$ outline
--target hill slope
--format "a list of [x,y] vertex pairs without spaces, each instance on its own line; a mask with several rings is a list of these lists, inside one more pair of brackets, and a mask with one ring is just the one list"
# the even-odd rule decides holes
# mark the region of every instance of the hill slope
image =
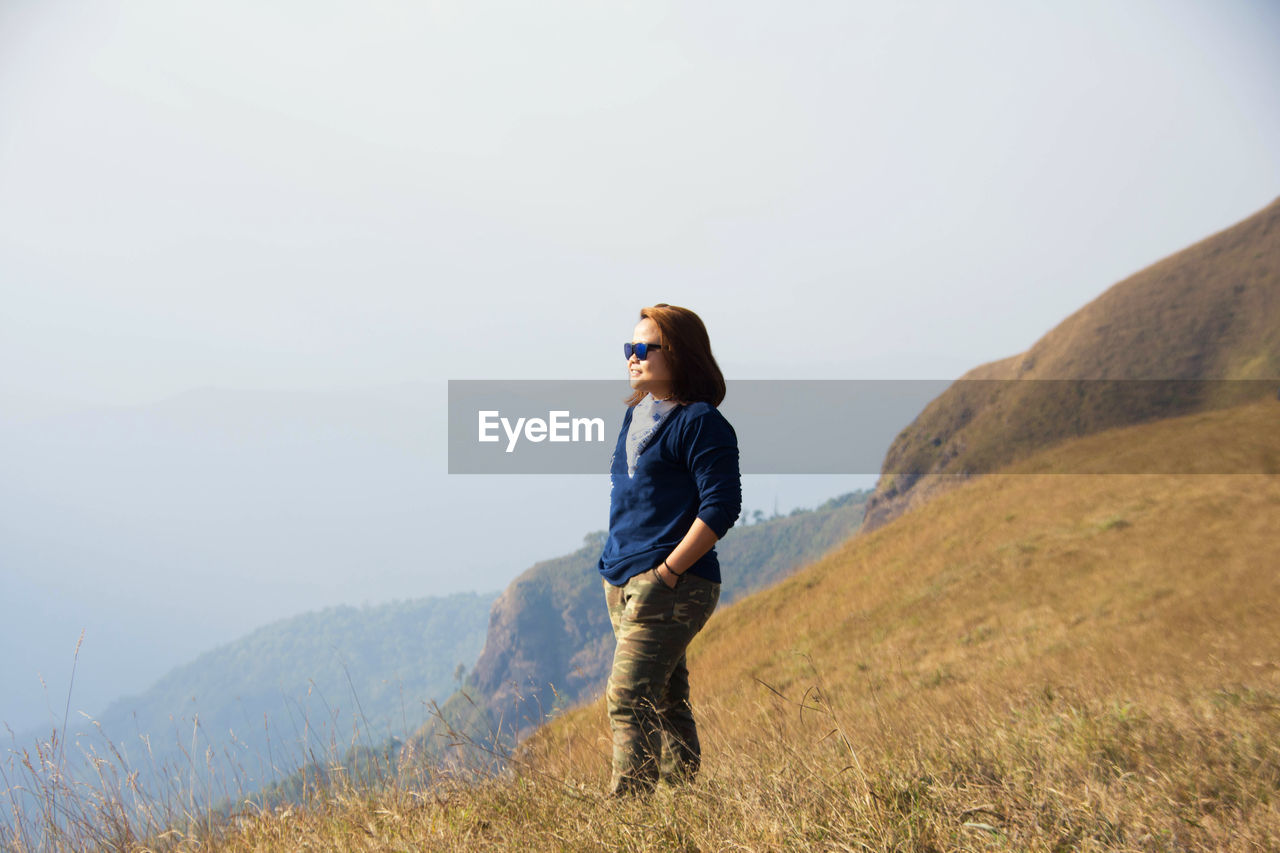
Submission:
[[[1231,443],[1242,453],[1280,460],[1280,402],[1265,402],[1104,433],[1064,445],[1023,462],[1019,469],[1048,473],[995,475],[969,484],[883,529],[838,549],[798,576],[731,609],[708,631],[694,654],[708,692],[754,691],[748,674],[786,688],[809,666],[774,650],[803,648],[826,678],[855,685],[882,675],[881,702],[910,694],[943,670],[950,685],[989,677],[994,667],[1009,669],[1009,684],[1088,676],[1103,660],[1116,676],[1178,672],[1190,678],[1219,669],[1211,649],[1256,650],[1258,659],[1276,661],[1280,651],[1280,594],[1280,537],[1280,478],[1273,475],[1098,475],[1050,473],[1085,468],[1101,453],[1155,452],[1195,457],[1207,443]],[[833,620],[831,601],[852,603]]]
[[[962,480],[934,475],[993,470],[1062,440],[1118,426],[1226,406],[1275,391],[1273,380],[1280,380],[1280,204],[1280,199],[1246,220],[1149,267],[1115,285],[1042,337],[1025,353],[974,368],[927,407],[893,442],[882,467],[882,477],[868,506],[865,528],[868,532]],[[1180,385],[1121,385],[1117,380],[1191,380]],[[1238,380],[1269,380],[1257,385]],[[1042,380],[1085,380],[1078,383]]]
[[[1273,849],[1280,840],[1280,752],[1280,572],[1280,475],[1111,475],[999,474],[972,481],[871,534],[855,538],[802,572],[715,615],[689,652],[696,699],[706,718],[704,794],[681,802],[695,813],[673,821],[704,843],[698,824],[722,808],[744,822],[732,838],[748,846],[784,846],[822,837],[915,849],[949,849],[985,838],[1001,849]],[[1267,401],[1112,431],[1067,443],[1029,459],[1026,471],[1084,470],[1108,454],[1156,452],[1192,459],[1210,444],[1231,443],[1242,456],[1280,460],[1280,402]],[[538,772],[582,781],[590,791],[606,787],[609,753],[604,707],[598,702],[550,724],[527,750]],[[992,830],[966,831],[966,820]]]

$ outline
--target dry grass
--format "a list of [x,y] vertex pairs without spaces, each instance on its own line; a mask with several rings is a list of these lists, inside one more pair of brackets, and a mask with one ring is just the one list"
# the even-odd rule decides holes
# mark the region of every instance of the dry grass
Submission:
[[1124,430],[1066,445],[1033,459],[1034,472],[981,478],[840,548],[785,582],[718,612],[691,650],[690,666],[704,733],[705,766],[699,783],[639,802],[606,799],[609,747],[604,711],[598,702],[569,712],[528,740],[501,775],[481,783],[444,774],[407,775],[386,788],[338,782],[312,794],[305,806],[283,810],[246,808],[230,823],[146,841],[147,849],[242,851],[480,849],[563,850],[1280,850],[1280,477],[1265,475],[1070,475],[1043,472],[1081,470],[1075,454],[1159,452],[1194,456],[1208,442],[1247,438],[1263,452],[1280,452],[1279,406],[1272,402]]

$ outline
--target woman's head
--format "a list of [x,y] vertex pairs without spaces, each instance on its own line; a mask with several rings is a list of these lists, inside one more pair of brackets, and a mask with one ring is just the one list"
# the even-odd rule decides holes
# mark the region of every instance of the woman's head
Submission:
[[649,391],[660,397],[671,397],[682,403],[707,402],[718,407],[726,393],[725,381],[712,353],[706,328],[698,316],[686,308],[660,303],[640,311],[641,318],[633,334],[632,343],[658,344],[661,349],[650,349],[642,361],[635,352],[627,359],[633,392],[627,403],[634,406]]

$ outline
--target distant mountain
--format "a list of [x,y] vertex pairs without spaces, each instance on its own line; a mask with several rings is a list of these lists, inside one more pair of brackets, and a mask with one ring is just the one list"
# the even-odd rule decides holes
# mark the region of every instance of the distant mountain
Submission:
[[428,717],[427,703],[447,697],[456,687],[463,668],[477,657],[484,640],[487,615],[496,594],[465,593],[372,606],[331,608],[272,623],[170,672],[143,694],[115,701],[91,726],[73,719],[83,746],[105,747],[95,739],[106,738],[143,776],[144,783],[165,786],[193,771],[226,784],[229,793],[251,791],[319,756],[343,752],[353,744],[376,744],[414,733]]
[[[465,689],[446,702],[443,712],[451,724],[474,733],[522,734],[540,725],[548,714],[591,697],[602,688],[611,665],[614,642],[596,564],[606,535],[602,532],[589,535],[582,548],[571,554],[538,563],[516,578],[494,603],[484,649],[471,672]],[[717,546],[724,576],[721,606],[778,581],[854,534],[861,521],[867,492],[855,492],[831,500],[819,507],[732,529]],[[420,736],[427,740],[439,732],[433,721]]]
[[[932,402],[893,442],[882,466],[882,476],[868,505],[864,529],[870,531],[976,472],[987,472],[1061,441],[1115,427],[1228,406],[1274,391],[1274,385],[1253,382],[1137,383],[1121,386],[1117,380],[1280,380],[1280,203],[1279,199],[1251,217],[1120,282],[1062,322],[1022,354],[977,367]],[[1078,383],[1012,380],[1088,380]]]

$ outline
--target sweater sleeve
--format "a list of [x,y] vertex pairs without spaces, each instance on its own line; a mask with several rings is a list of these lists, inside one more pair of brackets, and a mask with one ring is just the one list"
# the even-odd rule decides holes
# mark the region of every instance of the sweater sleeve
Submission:
[[718,538],[722,538],[734,524],[741,510],[741,488],[737,439],[732,426],[715,408],[688,421],[685,439],[685,463],[694,477],[699,496],[698,518],[708,525]]

